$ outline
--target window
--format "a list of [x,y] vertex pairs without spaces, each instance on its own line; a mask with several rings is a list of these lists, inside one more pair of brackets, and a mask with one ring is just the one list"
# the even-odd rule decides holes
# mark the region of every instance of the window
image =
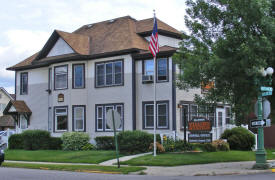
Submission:
[[144,75],[154,75],[154,61],[152,60],[145,60],[144,63]]
[[211,122],[213,127],[217,126],[216,125],[215,116],[215,108],[213,107],[208,107],[208,118],[210,122]]
[[191,105],[190,107],[191,115],[190,120],[193,120],[193,118],[198,116],[198,106],[196,105]]
[[59,66],[54,68],[54,72],[55,78],[54,77],[55,83],[54,81],[55,90],[63,89],[67,89],[68,87],[68,66],[66,65],[62,66]]
[[112,104],[96,105],[96,131],[111,131],[111,128],[107,125],[106,120],[106,115],[108,111],[108,110],[112,109],[117,111],[121,116],[121,126],[117,129],[119,130],[123,130],[124,112],[123,113],[124,105],[120,103],[121,104]]
[[[166,58],[159,58],[161,59],[157,59],[157,82],[168,81],[168,59]],[[154,75],[154,62],[151,58],[150,60],[144,60],[143,63],[143,75]]]
[[145,104],[145,115],[144,113],[145,119],[145,128],[154,128],[154,104]]
[[67,107],[55,107],[55,112],[54,110],[55,116],[55,131],[67,131],[68,129],[68,114]]
[[161,103],[157,104],[157,115],[158,113],[157,120],[157,128],[168,128],[168,103]]
[[222,115],[223,113],[222,112],[218,112],[218,125],[221,126],[223,125],[222,120],[223,119]]
[[226,124],[230,124],[231,118],[231,108],[230,107],[226,107],[225,109],[225,113],[226,117],[225,116],[226,122]]
[[20,115],[20,127],[22,130],[27,129],[28,125],[27,120],[24,115]]
[[166,58],[160,58],[162,59],[158,59],[157,64],[157,81],[168,81],[168,59]]
[[48,73],[49,71],[48,78],[48,90],[52,90],[52,68],[49,68],[49,69]]
[[21,95],[25,95],[28,94],[28,73],[26,72],[22,73],[20,75],[20,93]]
[[83,64],[74,64],[73,67],[73,88],[79,89],[81,88],[85,88],[85,65]]
[[96,87],[112,86],[117,85],[122,85],[123,83],[123,65],[122,61],[111,61],[113,62],[108,62],[97,64],[96,65]]
[[73,106],[73,130],[76,131],[85,131],[85,106]]
[[[165,129],[169,128],[169,110],[168,101],[159,101],[155,104],[157,104],[157,120],[156,128],[161,129]],[[143,105],[143,127],[145,129],[150,129],[154,128],[154,103],[152,102],[144,102]]]

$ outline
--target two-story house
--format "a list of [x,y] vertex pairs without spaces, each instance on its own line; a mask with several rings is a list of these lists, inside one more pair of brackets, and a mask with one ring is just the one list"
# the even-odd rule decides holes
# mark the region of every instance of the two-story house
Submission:
[[3,131],[7,129],[14,129],[15,127],[15,122],[11,115],[3,115],[3,112],[5,108],[10,101],[10,100],[14,100],[14,99],[13,95],[8,93],[3,87],[0,87],[0,131]]
[[[193,116],[198,116],[198,107],[194,102],[194,94],[201,94],[201,89],[192,89],[187,92],[179,89],[175,86],[176,73],[180,71],[172,60],[172,56],[178,48],[182,33],[158,19],[158,27],[160,51],[157,56],[157,66],[154,70],[152,55],[148,49],[148,44],[153,26],[153,18],[141,20],[136,20],[131,17],[127,16],[97,23],[85,25],[71,33],[55,30],[41,50],[30,57],[7,69],[15,71],[15,82],[16,102],[24,103],[25,110],[20,113],[11,104],[4,110],[8,113],[12,112],[17,115],[18,128],[29,129],[42,129],[50,131],[54,136],[58,136],[67,131],[79,131],[89,133],[92,138],[105,135],[112,135],[111,129],[106,123],[106,112],[110,109],[116,109],[121,115],[122,124],[120,130],[141,130],[152,132],[154,123],[153,104],[153,81],[156,80],[156,95],[157,99],[156,108],[156,123],[157,133],[177,134],[179,138],[183,136],[183,120],[189,121]],[[212,114],[205,115],[213,122],[213,138],[216,139],[229,121],[230,115],[230,107],[221,104]],[[156,77],[154,77],[154,71],[156,71]],[[19,124],[25,123],[23,127]]]

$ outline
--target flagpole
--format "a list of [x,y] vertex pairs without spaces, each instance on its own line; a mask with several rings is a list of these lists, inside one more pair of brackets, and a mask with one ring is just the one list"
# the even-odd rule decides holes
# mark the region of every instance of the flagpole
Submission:
[[[157,114],[156,99],[156,77],[157,79],[156,74],[156,55],[155,53],[154,60],[154,156],[156,156],[156,118]],[[155,10],[153,10],[154,14],[154,21],[155,19]]]
[[156,77],[157,79],[156,74],[156,55],[154,58],[154,156],[156,156],[156,118],[157,114],[156,99]]

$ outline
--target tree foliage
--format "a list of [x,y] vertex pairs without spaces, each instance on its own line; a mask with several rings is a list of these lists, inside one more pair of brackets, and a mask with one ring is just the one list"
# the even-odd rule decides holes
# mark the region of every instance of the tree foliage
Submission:
[[259,68],[271,65],[275,65],[274,56],[275,25],[274,12],[275,5],[274,0],[187,0],[187,15],[184,22],[190,31],[190,35],[185,34],[178,53],[173,56],[175,60],[184,73],[178,76],[177,85],[182,88],[199,88],[202,83],[206,84],[211,81],[215,81],[215,87],[210,90],[204,97],[200,97],[205,102],[227,102],[232,104],[233,110],[236,114],[236,120],[240,123],[251,109],[252,102],[257,95],[257,88],[253,80],[259,76],[258,72]]

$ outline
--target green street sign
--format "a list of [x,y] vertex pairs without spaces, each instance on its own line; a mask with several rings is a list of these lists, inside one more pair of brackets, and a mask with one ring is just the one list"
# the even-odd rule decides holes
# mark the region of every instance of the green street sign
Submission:
[[271,87],[266,87],[262,86],[261,88],[261,92],[262,91],[272,92],[273,90],[273,88]]
[[264,92],[263,91],[262,96],[268,96],[272,95],[272,91],[270,92]]

